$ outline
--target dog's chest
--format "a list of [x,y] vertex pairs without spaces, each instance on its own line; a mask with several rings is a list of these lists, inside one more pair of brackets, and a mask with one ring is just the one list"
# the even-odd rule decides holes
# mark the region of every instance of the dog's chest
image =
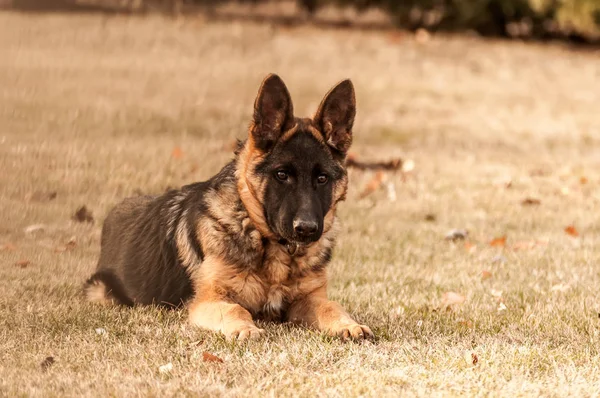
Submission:
[[239,286],[237,300],[254,315],[265,320],[279,320],[286,311],[290,303],[304,294],[308,286],[306,282],[311,278],[309,274],[301,271],[304,259],[292,257],[279,247],[266,248],[264,260],[260,267],[255,270],[248,271],[242,275],[243,282]]

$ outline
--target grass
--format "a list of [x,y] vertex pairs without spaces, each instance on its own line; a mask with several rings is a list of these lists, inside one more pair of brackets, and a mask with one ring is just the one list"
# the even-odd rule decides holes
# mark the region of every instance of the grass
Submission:
[[[198,19],[129,18],[88,15],[29,15],[0,13],[0,371],[0,396],[176,395],[275,396],[598,396],[600,381],[600,267],[600,115],[600,79],[596,53],[571,51],[567,48],[439,36],[425,42],[379,33],[317,30],[313,28],[280,29],[263,25],[212,23]],[[349,196],[340,213],[345,226],[330,270],[330,294],[378,334],[375,342],[349,345],[302,328],[268,324],[266,339],[239,345],[187,326],[185,311],[163,311],[153,308],[99,308],[83,302],[79,287],[96,266],[102,218],[117,201],[138,191],[161,193],[165,188],[207,178],[230,158],[229,141],[245,134],[258,84],[267,72],[279,72],[290,88],[298,115],[312,114],[326,89],[347,76],[355,82],[359,106],[353,151],[365,159],[400,157],[415,161],[415,169],[406,175],[390,174],[398,199],[392,202],[381,189],[361,201],[357,196],[372,174],[352,171]],[[467,228],[472,249],[443,239],[452,228]],[[70,216],[85,204],[96,218],[93,224],[74,222]],[[449,291],[465,296],[465,301],[445,311],[442,298]],[[224,363],[203,362],[203,351],[219,356]],[[506,247],[491,247],[490,240],[506,235]],[[539,206],[522,206],[526,197],[540,198]],[[563,229],[573,223],[580,236],[569,236]],[[56,361],[44,371],[40,364],[50,355]],[[28,225],[43,224],[41,231],[25,232]],[[161,373],[159,367],[170,363],[173,370]],[[171,156],[180,147],[183,156]],[[482,281],[482,271],[492,276]]]

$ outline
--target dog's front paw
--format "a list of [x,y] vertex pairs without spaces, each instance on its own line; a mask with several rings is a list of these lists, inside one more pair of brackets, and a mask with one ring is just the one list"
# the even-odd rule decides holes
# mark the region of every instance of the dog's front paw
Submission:
[[242,324],[237,326],[223,332],[228,340],[233,340],[242,341],[251,339],[255,339],[261,337],[265,332],[265,330],[259,328],[252,324]]
[[344,340],[356,340],[373,339],[374,335],[370,328],[366,325],[352,324],[348,325],[346,324],[330,330],[330,334],[334,336],[340,337]]

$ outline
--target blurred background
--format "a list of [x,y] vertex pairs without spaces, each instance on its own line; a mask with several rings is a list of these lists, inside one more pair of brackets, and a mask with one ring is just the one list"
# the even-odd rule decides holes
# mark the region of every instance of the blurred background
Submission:
[[600,36],[600,2],[596,0],[304,0],[1,0],[0,6],[26,11],[96,11],[110,13],[135,13],[162,12],[176,15],[184,13],[201,12],[210,14],[216,18],[244,17],[249,19],[276,20],[285,24],[294,24],[307,20],[341,26],[346,26],[353,23],[374,27],[394,26],[410,30],[422,28],[434,31],[471,31],[479,34],[518,38],[565,38],[580,42],[596,42]]

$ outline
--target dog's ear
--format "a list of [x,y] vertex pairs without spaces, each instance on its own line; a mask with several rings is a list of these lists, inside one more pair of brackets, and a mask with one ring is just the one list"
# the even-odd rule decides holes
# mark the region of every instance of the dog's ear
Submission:
[[319,129],[324,135],[328,145],[345,155],[349,148],[352,142],[352,129],[356,112],[356,104],[354,88],[351,80],[347,79],[339,83],[328,92],[322,101],[314,117],[314,121]]
[[253,121],[250,132],[258,149],[267,150],[273,146],[273,145],[285,131],[292,127],[293,121],[293,106],[290,94],[282,79],[277,74],[271,74],[266,77],[261,86],[255,101],[254,108]]

